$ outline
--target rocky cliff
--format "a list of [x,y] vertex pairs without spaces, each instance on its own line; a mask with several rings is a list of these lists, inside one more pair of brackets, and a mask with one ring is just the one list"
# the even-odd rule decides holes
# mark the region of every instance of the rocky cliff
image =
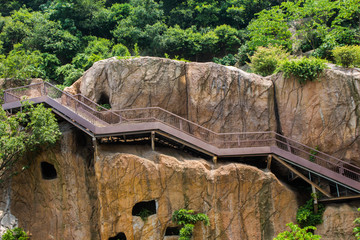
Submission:
[[[211,218],[209,228],[200,223],[195,226],[194,239],[271,239],[279,232],[285,230],[285,223],[294,222],[298,205],[297,194],[277,179],[275,175],[262,169],[234,162],[214,164],[187,154],[179,150],[157,146],[154,152],[148,145],[110,144],[94,145],[90,137],[65,122],[61,122],[62,138],[58,145],[27,158],[23,164],[30,164],[30,169],[12,179],[10,197],[10,213],[18,219],[19,225],[32,233],[33,239],[112,239],[125,236],[129,239],[177,239],[166,229],[177,226],[171,221],[172,212],[183,207],[205,213]],[[248,131],[278,131],[289,137],[360,165],[359,148],[359,87],[360,75],[357,70],[327,69],[319,80],[302,86],[295,79],[286,79],[280,74],[265,78],[244,72],[236,68],[223,66],[212,63],[188,63],[159,58],[143,57],[120,60],[113,58],[97,62],[72,87],[65,89],[73,94],[80,93],[100,103],[109,103],[113,109],[158,106],[219,132]],[[326,209],[324,223],[319,226],[319,233],[327,239],[351,239],[351,223],[356,215],[356,205],[333,205]],[[148,216],[141,218],[139,212],[143,206],[150,208]],[[340,222],[349,223],[343,228]],[[350,214],[341,215],[344,211]]]
[[[149,146],[133,145],[99,145],[96,157],[92,158],[95,153],[91,147],[90,138],[74,129],[69,124],[61,123],[63,135],[57,147],[45,150],[31,160],[32,164],[29,170],[13,179],[11,199],[11,213],[19,219],[19,225],[32,233],[32,239],[84,239],[108,239],[122,233],[129,239],[175,239],[166,235],[166,227],[177,227],[170,219],[174,210],[186,208],[205,213],[210,217],[210,226],[207,227],[200,223],[195,226],[194,239],[271,239],[279,232],[284,230],[287,222],[294,221],[297,208],[296,194],[283,185],[273,174],[247,165],[233,163],[215,166],[210,163],[179,151],[167,148],[158,148],[154,153]],[[154,201],[155,210],[146,220],[133,214],[136,203]],[[56,177],[49,179],[46,170],[42,165],[45,162],[53,165],[56,171]]]
[[143,57],[123,60],[112,58],[97,62],[68,91],[74,93],[80,93],[99,103],[104,99],[108,100],[113,109],[136,108],[158,106],[218,132],[275,131],[281,132],[286,136],[310,146],[314,147],[318,146],[320,150],[351,162],[360,165],[359,127],[360,117],[360,69],[345,69],[332,66],[323,73],[318,80],[301,85],[294,79],[287,79],[280,73],[266,78],[253,74],[247,73],[237,68],[224,66],[213,63],[189,63],[159,58]]

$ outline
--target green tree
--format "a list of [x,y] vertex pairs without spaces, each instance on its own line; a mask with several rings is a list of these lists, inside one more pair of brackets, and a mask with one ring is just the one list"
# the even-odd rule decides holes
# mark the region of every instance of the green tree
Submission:
[[268,10],[264,10],[257,14],[256,13],[257,18],[252,21],[248,26],[250,41],[247,43],[250,49],[254,50],[258,47],[261,46],[265,47],[271,44],[271,45],[275,46],[276,45],[281,46],[287,50],[291,50],[292,48],[291,32],[289,31],[289,27],[287,23],[286,14],[277,6]]
[[75,67],[75,66],[71,64],[67,64],[61,66],[56,69],[55,73],[57,77],[57,81],[58,83],[62,83],[66,86],[70,86],[72,84],[82,76],[84,71],[81,69]]
[[110,40],[101,38],[94,38],[94,40],[89,41],[89,42],[83,53],[79,53],[73,58],[72,62],[76,68],[86,70],[90,67],[97,61],[107,58],[110,56],[111,47],[111,43]]
[[55,117],[51,110],[44,107],[42,104],[35,106],[25,102],[23,104],[22,111],[17,112],[15,115],[7,116],[6,112],[0,107],[0,180],[2,181],[14,174],[13,169],[14,165],[26,152],[35,150],[40,147],[45,147],[55,143],[61,134]]
[[285,225],[287,226],[292,230],[290,231],[285,231],[281,233],[278,234],[276,238],[272,239],[275,240],[317,240],[321,239],[321,236],[317,235],[314,235],[311,231],[317,230],[316,229],[316,228],[312,226],[310,226],[303,228],[298,227],[298,225],[291,223],[289,223]]
[[0,56],[0,60],[2,58],[2,61],[0,61],[0,78],[11,78],[16,79],[23,80],[35,77],[40,77],[44,75],[44,73],[41,68],[41,64],[43,63],[43,59],[41,53],[38,51],[32,51],[24,50],[22,44],[16,44],[13,50],[9,53],[7,57],[3,56],[3,57]]

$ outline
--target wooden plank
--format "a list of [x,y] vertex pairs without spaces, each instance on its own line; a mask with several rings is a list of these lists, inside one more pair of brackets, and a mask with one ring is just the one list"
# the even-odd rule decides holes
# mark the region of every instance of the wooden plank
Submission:
[[316,184],[311,181],[301,173],[297,170],[294,168],[289,164],[282,160],[278,157],[274,155],[271,156],[278,161],[280,163],[289,169],[294,173],[304,180],[305,181],[316,188],[318,191],[322,193],[326,196],[330,198],[331,196],[331,194],[324,190]]
[[326,203],[342,201],[351,200],[358,200],[360,199],[360,195],[357,195],[353,196],[345,196],[341,197],[329,198],[318,200],[318,202]]

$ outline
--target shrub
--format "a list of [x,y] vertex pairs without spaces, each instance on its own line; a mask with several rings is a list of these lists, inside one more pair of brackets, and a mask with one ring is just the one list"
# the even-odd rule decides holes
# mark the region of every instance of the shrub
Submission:
[[[360,217],[359,217],[354,220],[354,224],[358,225],[354,227],[353,231],[355,234],[356,239],[359,240],[360,240]],[[360,211],[360,208],[357,210]]]
[[296,219],[298,223],[299,223],[301,227],[315,226],[322,223],[323,222],[322,217],[323,214],[325,210],[324,206],[321,204],[318,205],[318,212],[316,213],[314,212],[313,199],[309,199],[304,205],[299,208],[296,215]]
[[233,54],[229,54],[227,55],[222,58],[218,58],[214,57],[213,59],[213,63],[214,61],[215,63],[224,65],[229,66],[234,66],[236,64],[237,60]]
[[3,240],[28,240],[29,238],[29,236],[22,230],[24,229],[19,228],[15,228],[13,229],[8,229],[4,234],[2,237]]
[[326,61],[321,59],[315,58],[308,58],[302,57],[304,58],[297,59],[293,59],[289,61],[286,61],[282,63],[278,70],[284,72],[286,77],[288,77],[293,76],[297,78],[301,84],[305,83],[307,81],[312,81],[314,80],[327,68]]
[[174,212],[172,216],[172,221],[183,226],[180,230],[180,236],[179,240],[190,240],[193,232],[194,226],[195,223],[199,221],[203,221],[207,227],[210,224],[209,219],[207,215],[202,213],[196,214],[195,215],[193,210],[180,209],[180,210]]
[[251,56],[255,53],[254,52],[252,49],[251,50],[247,44],[243,44],[238,50],[238,52],[235,56],[235,57],[237,60],[238,65],[240,65],[241,66],[247,64],[245,63],[249,61],[249,56]]
[[333,50],[333,55],[336,62],[336,64],[340,65],[347,68],[348,67],[359,66],[360,64],[360,46],[341,46],[343,47],[338,47]]
[[316,227],[310,226],[303,228],[298,227],[298,225],[291,223],[285,224],[291,229],[290,233],[289,231],[285,231],[281,233],[279,233],[277,237],[272,240],[290,240],[288,239],[295,240],[317,240],[321,239],[321,236],[317,235],[314,235],[311,231],[317,230],[316,229]]
[[113,46],[112,49],[111,55],[114,56],[131,56],[131,55],[127,47],[122,44],[117,44]]
[[66,64],[57,68],[55,72],[59,79],[63,79],[63,85],[68,86],[69,86],[72,84],[82,76],[84,70],[75,68],[74,65],[70,64]]
[[279,65],[281,61],[284,61],[290,55],[284,49],[278,46],[271,46],[267,47],[259,47],[256,51],[253,56],[249,57],[251,62],[249,65],[250,66],[252,71],[263,76],[267,76],[273,74]]

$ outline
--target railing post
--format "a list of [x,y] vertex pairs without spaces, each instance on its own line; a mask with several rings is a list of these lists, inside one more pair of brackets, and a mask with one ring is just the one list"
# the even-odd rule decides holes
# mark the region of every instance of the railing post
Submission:
[[180,130],[183,130],[182,121],[180,118],[179,122],[179,126]]

